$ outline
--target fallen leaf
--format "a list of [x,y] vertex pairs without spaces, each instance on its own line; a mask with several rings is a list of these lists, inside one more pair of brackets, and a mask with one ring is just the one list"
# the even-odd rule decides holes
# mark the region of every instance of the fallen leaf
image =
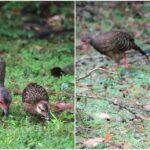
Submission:
[[105,142],[109,142],[112,138],[111,134],[109,133],[107,133],[105,137]]
[[55,109],[58,111],[71,110],[75,109],[74,108],[74,105],[70,103],[56,103],[58,104],[54,104]]
[[62,29],[63,28],[63,24],[65,19],[65,16],[61,15],[56,15],[52,17],[47,19],[47,24],[51,27],[56,30]]
[[21,14],[21,9],[15,8],[13,8],[12,11],[14,14],[19,15]]
[[97,113],[96,116],[97,118],[109,120],[112,118],[106,113]]
[[145,129],[145,127],[146,126],[142,125],[137,126],[139,127],[140,131],[142,131],[142,133]]
[[131,148],[130,144],[126,143],[122,143],[121,145],[121,149],[123,149],[127,150],[131,149]]
[[134,32],[134,37],[136,38],[140,38],[143,33],[144,30],[132,30],[133,34]]
[[18,101],[17,100],[13,100],[11,104],[17,104]]
[[88,30],[88,25],[84,23],[84,24],[81,25],[82,29],[84,30]]
[[83,143],[86,147],[93,148],[102,143],[103,143],[103,138],[102,137],[99,137],[95,138],[91,138],[84,141]]
[[18,89],[16,89],[13,91],[14,95],[21,95],[22,93],[22,91]]
[[45,48],[39,45],[35,45],[37,46],[35,48],[40,51],[41,50]]
[[150,104],[148,104],[144,106],[144,110],[148,112],[150,112]]
[[141,24],[143,27],[150,27],[150,22],[145,22]]

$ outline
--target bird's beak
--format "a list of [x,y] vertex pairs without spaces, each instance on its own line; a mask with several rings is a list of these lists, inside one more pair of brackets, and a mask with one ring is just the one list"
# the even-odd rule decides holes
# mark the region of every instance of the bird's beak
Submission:
[[51,116],[49,111],[48,113],[45,117],[46,120],[50,121],[51,120]]

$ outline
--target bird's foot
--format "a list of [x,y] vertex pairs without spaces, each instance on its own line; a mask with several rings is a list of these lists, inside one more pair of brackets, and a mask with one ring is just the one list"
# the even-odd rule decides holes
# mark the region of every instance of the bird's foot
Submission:
[[125,69],[129,69],[130,68],[129,64],[125,63],[124,62],[124,67]]
[[113,71],[116,71],[114,72],[118,71],[119,67],[118,63],[117,65],[116,63],[114,67],[113,66]]

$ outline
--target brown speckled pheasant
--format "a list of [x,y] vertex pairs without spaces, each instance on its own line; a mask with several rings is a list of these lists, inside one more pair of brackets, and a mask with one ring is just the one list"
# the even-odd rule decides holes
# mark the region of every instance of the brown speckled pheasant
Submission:
[[12,100],[11,96],[9,92],[5,87],[4,85],[5,75],[5,69],[6,65],[5,61],[1,58],[0,59],[0,107],[3,111],[2,114],[6,116],[10,115],[9,114],[9,106]]
[[31,83],[29,84],[28,84],[26,88],[25,88],[23,92],[22,97],[23,104],[27,112],[28,112],[33,115],[38,115],[45,118],[50,119],[50,115],[49,100],[48,94],[46,90],[41,86],[35,83]]
[[115,60],[116,63],[119,64],[121,59],[124,58],[124,62],[126,66],[126,55],[125,51],[133,49],[136,51],[140,52],[141,54],[145,56],[148,61],[149,61],[148,57],[144,51],[139,47],[135,44],[134,39],[129,33],[122,31],[111,31],[109,32],[108,32],[100,34],[96,34],[92,36],[88,35],[82,38],[81,41],[83,45],[87,45],[89,44],[93,47],[98,51],[103,54]]

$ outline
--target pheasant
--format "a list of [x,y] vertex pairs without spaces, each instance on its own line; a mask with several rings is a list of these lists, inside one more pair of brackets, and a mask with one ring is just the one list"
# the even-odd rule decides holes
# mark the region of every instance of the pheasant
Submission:
[[27,85],[27,86],[23,91],[22,96],[22,100],[24,107],[26,111],[33,115],[38,115],[42,117],[40,118],[45,118],[50,119],[50,115],[49,100],[48,94],[46,90],[41,86],[35,83],[31,83]]
[[127,68],[126,55],[126,53],[124,53],[128,50],[134,49],[134,50],[139,52],[146,57],[146,58],[149,62],[149,59],[145,52],[139,47],[138,47],[134,41],[134,39],[129,33],[122,31],[111,31],[109,32],[108,32],[100,34],[96,34],[92,36],[89,35],[82,37],[81,41],[82,43],[82,45],[86,45],[86,48],[89,48],[89,44],[99,52],[113,59],[119,66],[121,58],[124,58],[124,63]]
[[2,110],[2,115],[8,116],[9,114],[9,107],[12,100],[11,96],[9,92],[5,87],[4,85],[5,75],[5,71],[6,65],[5,61],[1,58],[0,59],[0,107],[3,111]]

